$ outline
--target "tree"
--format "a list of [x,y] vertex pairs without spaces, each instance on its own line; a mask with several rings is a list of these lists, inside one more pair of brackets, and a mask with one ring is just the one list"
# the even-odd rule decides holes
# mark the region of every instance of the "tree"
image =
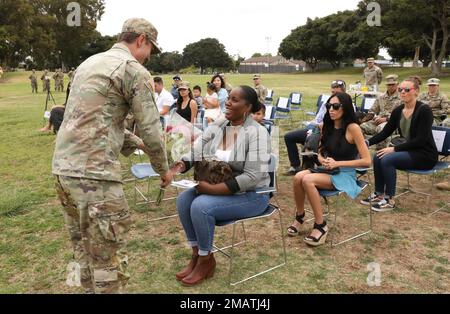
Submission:
[[310,68],[314,71],[319,61],[317,55],[317,51],[310,43],[313,34],[311,29],[312,21],[309,17],[305,26],[301,26],[291,31],[291,34],[284,38],[280,45],[279,49],[279,53],[284,57],[289,59],[292,58],[302,60],[304,60]]
[[284,39],[279,49],[280,54],[287,58],[303,59],[313,71],[320,61],[327,61],[335,68],[349,58],[358,58],[377,54],[380,46],[376,29],[372,29],[367,26],[366,17],[358,11],[344,11],[321,18],[317,18],[313,20],[308,19],[306,25],[299,27],[291,32],[289,36]]
[[254,53],[252,56],[252,58],[260,57],[264,56],[260,53]]
[[[437,76],[441,75],[442,69],[442,62],[446,57],[449,50],[449,21],[450,0],[437,0],[433,1],[425,0],[392,0],[390,6],[383,15],[382,22],[385,26],[384,42],[383,43],[388,49],[389,53],[394,57],[401,59],[411,58],[413,55],[416,62],[420,59],[426,64],[431,63],[432,75]],[[398,14],[398,12],[408,12],[408,14]]]
[[102,16],[104,9],[104,0],[78,0],[77,2],[80,6],[81,27],[70,27],[67,23],[68,12],[67,7],[71,0],[1,0],[0,5],[0,63],[15,67],[19,61],[23,61],[26,57],[31,56],[35,64],[41,67],[60,67],[65,63],[70,66],[74,66],[80,63],[79,57],[81,52],[89,43],[97,38],[96,23]]
[[178,72],[183,66],[183,56],[179,52],[175,51],[173,52],[165,52],[151,57],[149,62],[145,66],[153,73],[161,73]]
[[82,61],[88,58],[93,55],[109,50],[117,41],[118,36],[103,36],[98,32],[96,31],[93,36],[95,37],[93,39],[90,43],[86,44],[80,52],[79,60]]
[[233,64],[231,57],[227,53],[223,44],[220,43],[217,39],[213,38],[206,38],[194,43],[192,43],[186,46],[183,51],[183,65],[187,67],[193,65],[200,68],[201,74],[203,74],[206,68],[210,68],[214,70],[221,69],[228,70],[232,68]]
[[0,65],[11,67],[16,67],[19,62],[25,59],[30,48],[31,30],[30,26],[33,13],[33,8],[29,1],[23,0],[2,0],[0,3]]

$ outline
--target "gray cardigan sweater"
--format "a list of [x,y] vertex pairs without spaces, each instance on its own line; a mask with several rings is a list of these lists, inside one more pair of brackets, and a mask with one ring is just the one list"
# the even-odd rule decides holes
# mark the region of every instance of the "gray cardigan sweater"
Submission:
[[[255,121],[249,116],[244,123],[243,128],[240,129],[230,157],[229,164],[233,171],[233,178],[225,182],[232,193],[252,191],[258,188],[263,188],[268,187],[270,183],[269,170],[270,155],[271,151],[270,136],[266,129]],[[192,167],[194,161],[199,161],[203,158],[209,159],[214,158],[216,152],[222,143],[224,132],[230,132],[228,136],[233,136],[233,131],[228,128],[231,124],[227,119],[222,119],[217,121],[208,127],[200,138],[194,143],[193,150],[189,153],[183,156],[182,160],[185,164],[186,172]]]

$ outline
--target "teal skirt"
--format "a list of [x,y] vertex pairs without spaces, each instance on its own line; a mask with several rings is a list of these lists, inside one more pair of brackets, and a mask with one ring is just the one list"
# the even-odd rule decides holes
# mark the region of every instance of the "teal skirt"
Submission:
[[342,167],[344,168],[340,168],[340,172],[337,174],[331,175],[331,180],[333,185],[335,189],[341,192],[345,192],[347,195],[353,199],[356,199],[359,194],[361,193],[361,189],[358,185],[356,179],[356,172],[355,168],[348,168]]

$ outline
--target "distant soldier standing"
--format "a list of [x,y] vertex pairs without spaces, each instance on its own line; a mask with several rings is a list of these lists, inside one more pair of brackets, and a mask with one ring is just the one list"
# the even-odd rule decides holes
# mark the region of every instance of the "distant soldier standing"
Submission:
[[35,68],[34,70],[33,68],[32,73],[29,77],[31,84],[32,89],[32,93],[38,93],[38,88],[37,77],[35,72]]
[[48,70],[44,70],[44,72],[42,76],[41,75],[41,80],[43,84],[43,92],[51,91],[50,90],[50,77],[48,75]]
[[69,81],[71,80],[73,75],[74,75],[75,69],[73,66],[70,71],[69,71],[67,75],[68,75]]
[[428,92],[423,93],[419,96],[418,100],[430,106],[433,112],[434,120],[434,125],[439,125],[443,124],[450,125],[450,120],[447,115],[450,115],[450,105],[447,96],[440,92],[440,80],[436,78],[432,78],[427,81],[428,88]]
[[53,77],[54,81],[54,84],[55,92],[58,91],[59,91],[60,84],[59,83],[59,78],[58,73],[59,69],[56,69],[56,70],[52,77]]
[[374,58],[368,58],[367,61],[367,65],[368,65],[364,70],[365,85],[367,86],[371,86],[376,85],[377,87],[381,84],[382,80],[383,73],[381,69],[382,68],[380,68],[374,64],[375,62]]
[[[127,235],[132,223],[128,206],[123,189],[119,152],[129,156],[137,147],[144,150],[150,157],[153,169],[160,175],[162,188],[169,185],[174,175],[168,169],[166,153],[161,130],[160,118],[155,101],[153,81],[149,72],[142,66],[151,55],[160,52],[157,42],[157,30],[151,23],[143,19],[130,19],[125,22],[117,43],[108,51],[92,56],[80,65],[72,81],[72,86],[66,106],[65,117],[58,134],[53,161],[53,171],[56,181],[56,189],[63,207],[64,216],[75,252],[75,257],[81,268],[81,281],[84,289],[98,293],[115,293],[123,291],[129,276],[127,271],[128,259],[125,248]],[[129,112],[133,112],[142,140],[138,139],[124,128],[124,120]]]
[[59,87],[60,91],[64,92],[64,71],[63,73],[62,69],[59,69],[58,75],[58,79]]
[[266,98],[268,94],[268,91],[266,87],[261,84],[261,75],[259,74],[254,74],[253,79],[255,88],[254,86],[254,88],[257,93],[258,98],[261,104],[264,104]]

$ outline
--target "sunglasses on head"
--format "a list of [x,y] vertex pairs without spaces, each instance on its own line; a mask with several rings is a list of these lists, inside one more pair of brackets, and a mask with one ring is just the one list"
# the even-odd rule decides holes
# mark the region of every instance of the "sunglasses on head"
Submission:
[[414,90],[414,88],[403,88],[399,87],[398,90],[399,93],[402,93],[404,90],[407,94],[408,93],[412,90]]
[[332,84],[333,87],[345,86],[345,82],[340,80],[336,81],[333,81]]
[[326,109],[329,110],[332,108],[334,108],[332,109],[336,111],[339,110],[342,106],[343,108],[343,105],[339,103],[338,104],[334,104],[328,103],[326,105]]

